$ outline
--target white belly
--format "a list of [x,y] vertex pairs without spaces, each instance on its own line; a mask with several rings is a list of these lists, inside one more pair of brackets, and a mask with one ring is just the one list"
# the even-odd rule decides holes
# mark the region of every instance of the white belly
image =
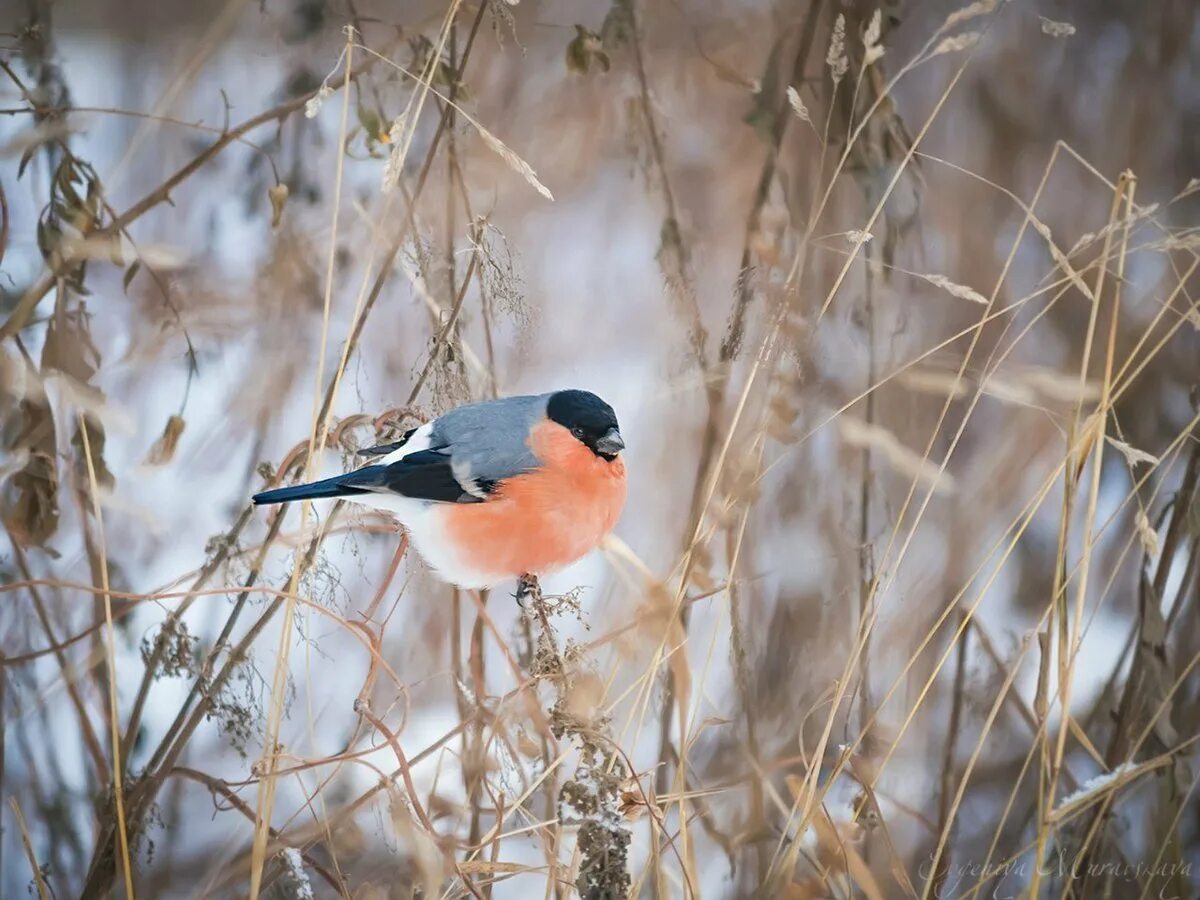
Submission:
[[429,501],[412,499],[393,494],[362,494],[344,497],[345,501],[392,513],[406,529],[412,545],[424,561],[443,580],[465,589],[481,589],[490,587],[505,579],[504,575],[486,572],[471,567],[454,548],[446,537],[441,512],[445,505]]
[[[369,493],[344,497],[347,501],[392,513],[403,524],[416,551],[441,579],[466,589],[483,589],[503,580],[505,576],[481,571],[469,566],[446,538],[439,509],[443,504],[409,498],[394,494]],[[420,427],[402,447],[385,456],[371,461],[366,465],[390,465],[410,454],[430,448],[432,422]]]

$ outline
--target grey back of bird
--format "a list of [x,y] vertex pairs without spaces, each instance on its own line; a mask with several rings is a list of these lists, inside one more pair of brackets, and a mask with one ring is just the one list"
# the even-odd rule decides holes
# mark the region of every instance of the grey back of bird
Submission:
[[496,482],[538,468],[539,462],[529,445],[529,438],[535,425],[545,417],[550,394],[510,397],[463,406],[449,411],[437,419],[430,435],[430,447],[450,453],[454,474],[461,484]]

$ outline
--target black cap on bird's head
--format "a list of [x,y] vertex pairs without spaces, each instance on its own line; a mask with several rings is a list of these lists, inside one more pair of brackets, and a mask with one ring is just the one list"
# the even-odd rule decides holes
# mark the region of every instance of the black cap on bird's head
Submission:
[[598,456],[610,461],[625,447],[614,410],[596,395],[586,391],[572,389],[559,391],[551,395],[547,405],[547,417],[567,429]]

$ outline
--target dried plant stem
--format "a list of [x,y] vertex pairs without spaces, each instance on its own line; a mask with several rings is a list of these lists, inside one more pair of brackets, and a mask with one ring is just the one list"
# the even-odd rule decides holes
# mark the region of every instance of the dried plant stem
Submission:
[[[906,497],[896,516],[896,520],[883,553],[876,564],[876,574],[869,593],[876,596],[881,589],[882,575],[889,567],[896,567],[906,554],[933,495],[932,486],[928,489],[902,542],[895,562],[891,558],[892,550],[900,535],[919,483],[914,477],[911,481]],[[1041,179],[990,295],[987,307],[981,317],[981,321],[988,319],[992,314],[1000,291],[1014,262],[1021,241],[1032,220],[1032,214],[1049,178],[1059,151],[1056,147],[1043,171]],[[841,679],[835,692],[834,701],[817,746],[819,760],[828,743],[837,711],[840,707],[845,693],[845,687],[862,647],[862,631],[859,641],[846,665],[846,678]],[[944,471],[982,394],[981,390],[976,389],[939,468],[939,474]],[[932,451],[954,400],[954,392],[950,391],[947,396],[926,445],[922,458],[927,459]],[[955,387],[961,383],[983,333],[981,328],[970,329],[971,340],[954,377]],[[802,826],[812,813],[818,766],[812,766],[809,772],[801,818]],[[962,72],[961,66],[943,93],[938,106],[945,101]],[[900,680],[896,680],[880,704],[886,704]],[[875,216],[882,210],[886,197],[881,198],[875,210]],[[937,109],[926,122],[924,131],[929,128],[937,114]],[[916,652],[921,652],[933,633],[932,629]],[[933,628],[938,627],[951,608],[947,608]],[[877,615],[877,608],[873,606],[872,617]],[[901,675],[909,670],[906,664]],[[915,657],[910,655],[910,664]]]
[[112,757],[113,789],[123,875],[127,897],[134,900],[135,893],[130,856],[129,839],[126,823],[117,684],[115,634],[113,622],[106,547],[99,492],[85,414],[81,411],[78,415],[78,429],[81,434],[99,546],[100,569],[106,627],[106,657],[108,674],[110,734]]
[[[476,614],[470,637],[469,654],[469,666],[474,699],[471,705],[469,722],[473,725],[464,731],[464,741],[465,753],[463,769],[464,780],[471,809],[471,815],[468,841],[473,847],[479,843],[481,831],[481,812],[482,794],[486,765],[484,726],[479,707],[479,698],[485,695],[486,679],[484,645],[484,622],[482,612]],[[486,608],[487,592],[480,592],[480,605]],[[464,723],[469,720],[464,715]]]
[[[859,669],[860,719],[864,726],[871,716],[870,665],[871,606],[873,597],[871,586],[874,582],[871,517],[872,471],[871,447],[868,443],[862,449],[859,485],[858,517],[859,521],[858,546],[859,568],[859,628],[866,627]],[[867,344],[867,388],[876,383],[877,376],[877,358],[874,268],[876,250],[869,247],[864,257],[864,299],[862,312]],[[870,428],[875,426],[875,392],[871,391],[866,395],[864,420]]]
[[[277,651],[262,761],[266,770],[266,777],[260,784],[251,859],[249,900],[257,900],[260,893],[276,785],[275,770],[278,764],[279,743],[296,601],[289,597],[286,602]],[[350,103],[350,78],[353,66],[354,30],[347,29],[339,143],[334,179],[334,198],[324,288],[322,320],[315,378],[312,421],[304,472],[306,481],[311,479],[312,466],[318,452],[324,448],[326,431],[321,413],[321,394],[324,383],[324,358],[328,341],[337,253],[337,242]],[[289,594],[295,594],[302,570],[298,553],[288,590]],[[306,499],[301,505],[300,521],[302,529],[308,520],[311,503]]]
[[[1008,543],[999,562],[995,566],[993,572],[981,589],[968,612],[968,616],[972,615],[991,585],[999,575],[1000,569],[1012,552],[1020,536],[1028,526],[1034,515],[1060,474],[1070,468],[1070,461],[1074,458],[1072,454],[1077,453],[1082,447],[1076,444],[1043,483],[1034,499],[1027,505],[1020,515],[1020,522],[1010,527],[1010,533],[1015,531],[1015,536]],[[913,662],[922,652],[932,638],[934,632],[941,624],[970,585],[978,576],[986,566],[986,561],[967,581],[965,586],[954,600],[943,612],[915,652],[910,655],[908,662],[887,692],[880,705],[884,706],[894,693],[904,676],[909,670]],[[904,723],[892,743],[883,761],[878,767],[878,772],[882,772],[921,705],[933,682],[949,654],[947,649],[922,689],[920,698],[913,704]],[[1131,382],[1127,379],[1114,390],[1110,403],[1114,403]],[[978,392],[964,418],[964,423],[968,418],[979,396]],[[828,739],[828,733],[831,726],[831,720],[827,720],[825,733],[822,738],[822,742]],[[839,770],[849,754],[843,753],[841,759],[835,767],[835,771]],[[826,782],[826,788],[819,792],[818,796],[823,796],[833,778]],[[1183,439],[1187,432],[1183,432],[1173,443],[1177,444]],[[811,809],[812,799],[806,799],[806,808]],[[1132,363],[1131,359],[1120,371],[1124,372]],[[997,548],[993,547],[992,551],[985,555],[985,559],[991,556]],[[964,426],[960,426],[959,433],[960,437]],[[1002,361],[1007,352],[999,357]],[[1003,542],[1006,538],[1002,538],[998,545]],[[1188,428],[1194,427],[1194,421]],[[1025,330],[1032,326],[1031,322]],[[957,634],[953,640],[959,639]],[[949,451],[952,453],[954,444]],[[959,439],[957,435],[954,443]],[[929,499],[927,495],[926,505]],[[900,516],[903,517],[903,509]]]
[[[421,801],[411,775],[411,767],[395,734],[377,717],[373,715],[366,706],[359,711],[386,739],[397,758],[400,774],[405,786],[409,801],[422,827],[430,838],[435,840],[437,833]],[[482,895],[474,883],[463,871],[456,861],[455,868],[466,889],[475,897],[482,900]]]
[[[324,425],[351,352],[358,339],[415,216],[415,205],[432,165],[441,136],[445,131],[452,106],[448,105],[441,118],[408,209],[405,226],[393,240],[364,304],[362,295],[356,304],[353,329],[343,346],[339,366],[314,417],[308,461],[313,459],[312,444],[319,439],[323,447],[325,436]],[[276,738],[281,715],[282,695],[285,684],[287,649],[290,645],[290,626],[294,602],[289,597],[277,662],[265,751],[268,762],[268,777],[260,792],[259,824],[256,831],[251,873],[251,900],[255,900],[260,887],[267,837],[264,825],[264,811],[269,811],[273,805],[274,769],[277,758]],[[328,321],[335,240],[331,240],[329,268],[326,285],[325,321]],[[463,57],[464,65],[476,35],[486,4],[481,3]],[[356,45],[351,31],[347,36],[346,88],[348,88],[351,69],[350,57]],[[345,133],[348,116],[348,90],[344,90],[342,133]],[[409,404],[415,399],[424,383],[422,376],[412,392]],[[452,4],[448,17],[447,29],[457,13],[457,4]],[[344,154],[340,153],[337,185],[341,185],[341,159]],[[293,570],[293,579],[297,578],[303,566],[295,566]],[[431,68],[436,58],[436,54],[430,61]],[[294,586],[288,590],[289,595],[294,593]],[[307,500],[301,507],[307,508]]]
[[[148,264],[128,228],[122,226],[113,237],[127,241],[136,259],[150,275],[162,297],[164,304],[171,313],[185,340],[189,365],[189,376],[181,403],[181,415],[191,383],[191,376],[197,371],[196,352],[190,333],[183,322],[177,306],[172,299],[162,276],[154,266]],[[19,89],[23,99],[31,105],[27,111],[35,115],[51,113],[55,115],[63,115],[71,111],[83,111],[80,107],[50,111],[39,111],[36,95],[32,94],[13,69],[4,61],[0,59],[0,70],[4,71]],[[81,162],[65,139],[59,138],[53,142],[68,160],[77,166]],[[118,217],[118,213],[105,198],[101,196],[103,210],[114,222]],[[270,156],[254,144],[239,138],[239,142],[253,148],[264,155],[274,170]],[[98,109],[94,111],[124,114],[121,110]],[[158,120],[162,117],[145,115],[141,118]],[[119,239],[114,249],[120,252]]]
[[[255,821],[255,812],[245,801],[222,780],[190,767],[176,766],[167,775],[190,780],[206,787],[212,793],[219,796],[233,808],[237,810],[252,823]],[[342,888],[338,878],[309,853],[305,850],[301,850],[305,863],[321,876],[336,891],[342,894]],[[271,832],[272,838],[279,838],[279,832],[272,827]]]
[[[946,732],[945,746],[943,751],[939,793],[938,822],[938,832],[947,836],[951,833],[953,804],[951,798],[951,791],[956,772],[956,752],[962,713],[969,631],[964,630],[961,638],[957,643],[953,691]],[[949,854],[944,854],[932,874],[932,896],[941,897],[949,871]],[[1004,692],[1001,697],[1008,697],[1010,692]],[[965,783],[965,777],[960,776],[960,783]]]
[[[754,296],[753,282],[750,276],[754,256],[752,246],[753,239],[760,226],[762,213],[776,178],[780,147],[789,127],[794,119],[785,89],[778,91],[778,100],[772,120],[771,136],[752,200],[743,241],[736,298],[720,349],[719,362],[727,363],[738,357],[744,338],[746,316]],[[808,4],[791,71],[789,84],[799,85],[804,83],[806,70],[821,17],[822,0],[814,0]]]
[[206,713],[217,693],[216,682],[208,682],[221,655],[225,652],[234,630],[248,601],[251,591],[259,578],[268,553],[276,541],[283,522],[282,511],[272,519],[267,534],[246,578],[243,587],[212,648],[208,653],[202,666],[172,725],[168,728],[147,766],[147,771],[160,769],[165,759],[169,759],[172,746],[182,747],[180,740],[186,732],[186,723],[197,715]]
[[[705,333],[696,308],[694,347],[704,380],[707,411],[686,533],[693,542],[685,551],[685,570],[690,567],[694,542],[706,508],[705,487],[715,475],[711,469],[718,445],[728,375],[727,367],[737,354],[743,339],[745,311],[752,294],[745,272],[749,265],[750,245],[773,181],[778,150],[790,119],[786,97],[781,92],[782,106],[773,126],[773,136],[749,216],[743,252],[741,287],[719,355],[722,371],[720,377],[710,377],[704,338]],[[659,759],[661,763],[656,775],[656,789],[660,794],[666,791],[668,772],[667,763],[673,755],[678,756],[676,772],[685,773],[683,758],[685,739],[681,736],[678,755],[671,752],[671,726],[677,701],[674,670],[669,666],[665,673],[665,683],[660,716]],[[792,71],[803,73],[815,35],[820,3],[811,3]],[[643,103],[651,133],[657,136],[647,88],[642,74]],[[683,605],[678,612],[683,633],[687,634],[691,606]],[[656,156],[665,192],[670,184],[660,151]],[[668,193],[668,211],[678,236],[678,225],[672,201]],[[686,793],[686,774],[677,785],[681,797]],[[681,827],[685,833],[684,844],[686,848],[686,816],[681,815]],[[640,50],[635,35],[635,46],[641,74]],[[686,588],[686,571],[682,582]],[[680,715],[680,728],[685,727]]]
[[[225,650],[268,553],[282,523],[281,513],[274,518],[266,540],[239,596],[180,709],[145,768],[145,775],[131,790],[129,801],[129,820],[136,834],[144,817],[151,807],[167,772],[175,765],[195,730],[204,719],[235,669],[242,664],[249,647],[283,601],[278,597],[230,653],[226,662],[215,677],[211,677],[218,658]],[[101,897],[108,891],[115,872],[110,862],[115,835],[109,822],[100,833],[81,897]],[[315,556],[315,546],[309,549]]]
[[[447,106],[439,120],[413,191],[402,226],[390,242],[381,265],[364,300],[360,297],[352,320],[353,324],[350,334],[343,345],[340,364],[336,376],[327,389],[319,416],[320,421],[326,420],[332,406],[341,375],[360,338],[366,323],[386,283],[398,255],[414,226],[417,204],[423,193],[429,174],[433,167],[440,144],[447,129],[451,107]],[[464,70],[489,1],[482,0],[471,28],[460,65],[460,73]],[[365,274],[371,270],[369,263]]]
[[32,871],[38,894],[39,900],[51,900],[51,894],[35,855],[29,831],[16,796],[10,796],[8,801],[17,824],[23,846]]
[[[1040,861],[1045,858],[1050,829],[1049,816],[1055,805],[1058,778],[1062,765],[1071,715],[1070,703],[1076,654],[1083,638],[1082,627],[1095,536],[1093,530],[1100,489],[1100,474],[1106,442],[1105,437],[1111,398],[1116,329],[1120,314],[1120,280],[1123,276],[1125,254],[1121,253],[1111,314],[1111,321],[1099,407],[1099,425],[1094,440],[1093,459],[1085,520],[1082,556],[1076,583],[1074,613],[1068,624],[1066,608],[1061,609],[1058,652],[1058,683],[1061,720],[1039,816],[1035,870],[1031,882],[1031,895],[1036,897],[1042,877]],[[1087,379],[1089,358],[1103,294],[1107,266],[1101,266],[1097,273],[1080,371],[1080,385]],[[1115,223],[1123,202],[1131,203],[1136,180],[1122,176],[1112,201],[1108,222]],[[1065,469],[1065,495],[1070,493],[1079,470]],[[1101,259],[1108,259],[1113,231],[1108,229]],[[1060,548],[1061,566],[1065,566],[1065,545]]]
[[[951,827],[964,797],[970,777],[985,747],[988,735],[1020,670],[1020,662],[1033,643],[1027,637],[1017,657],[1013,662],[1005,679],[1000,688],[983,724],[981,734],[959,780],[959,784],[941,832],[931,862],[930,869],[934,874],[939,870],[942,855],[946,849]],[[921,896],[921,900],[931,897],[935,879],[928,878]]]
[[[66,643],[59,642],[45,604],[36,585],[30,584],[28,588],[37,618],[53,650],[66,691],[75,711],[83,741],[98,779],[103,783],[108,766],[104,752],[78,688],[78,676],[65,654]],[[15,540],[9,533],[10,542],[19,571],[27,582],[33,581],[24,549],[19,541]]]
[[[315,91],[295,97],[224,132],[209,146],[167,179],[103,228],[94,232],[93,237],[104,237],[118,234],[150,210],[170,199],[171,192],[208,163],[229,145],[239,142],[245,134],[263,125],[281,121],[302,108],[315,95]],[[55,276],[48,271],[26,291],[0,329],[0,342],[19,331],[26,325],[40,301],[53,288]],[[351,74],[350,81],[355,80],[367,72],[375,61],[367,60],[360,70]]]
[[666,155],[653,102],[644,59],[642,35],[639,28],[635,1],[630,0],[626,7],[630,23],[630,38],[639,90],[639,106],[643,116],[654,169],[657,174],[666,214],[662,229],[659,259],[670,289],[683,303],[690,318],[690,341],[693,353],[702,371],[707,367],[706,349],[707,333],[704,327],[694,285],[690,253],[684,239],[677,205],[666,160]]
[[[157,637],[127,721],[122,747],[124,754],[129,755],[141,723],[141,717],[160,666],[168,648],[169,638],[193,603],[193,598],[189,597],[168,613]],[[242,531],[252,518],[253,506],[246,506],[232,528],[221,538],[216,553],[206,563],[192,584],[190,591],[199,591],[224,563]]]
[[[1179,490],[1176,495],[1165,541],[1152,582],[1143,576],[1138,615],[1139,632],[1135,633],[1135,639],[1142,640],[1141,636],[1147,633],[1147,603],[1159,604],[1166,586],[1167,577],[1173,565],[1181,536],[1186,532],[1186,521],[1193,503],[1200,463],[1200,443],[1194,443]],[[1133,719],[1139,705],[1146,702],[1146,654],[1138,651],[1132,659],[1122,695],[1114,716],[1114,727],[1103,761],[1111,769],[1133,758],[1160,715],[1167,711],[1165,701],[1137,740],[1132,739]],[[1103,835],[1112,813],[1112,796],[1103,801],[1092,815],[1083,840],[1073,862],[1074,870],[1085,873],[1079,896],[1088,896],[1097,836]],[[1168,614],[1167,625],[1169,629],[1172,616],[1182,605],[1182,598],[1189,585],[1189,578],[1185,576],[1179,583],[1179,591]],[[1200,432],[1193,426],[1193,441]]]
[[[407,405],[413,404],[421,392],[437,361],[441,350],[453,333],[473,277],[476,273],[479,256],[479,245],[477,240],[469,264],[449,315],[435,339],[428,358],[409,395]],[[476,230],[476,237],[480,233]]]
[[[1181,542],[1186,537],[1189,511],[1200,497],[1200,429],[1192,429],[1192,450],[1173,504],[1172,514],[1160,554],[1152,585],[1153,593],[1159,598],[1164,595],[1171,570]],[[1114,728],[1105,755],[1105,761],[1112,768],[1126,759],[1130,735],[1132,707],[1142,686],[1142,660],[1135,652],[1117,708]],[[1172,624],[1183,604],[1177,599],[1168,612],[1168,625]],[[1140,617],[1128,646],[1133,647],[1144,624]],[[1124,653],[1115,666],[1111,680],[1115,681],[1124,660]],[[1188,586],[1188,580],[1180,581],[1180,597]]]
[[[767,827],[763,781],[760,771],[761,753],[758,737],[758,718],[751,678],[744,621],[744,613],[739,586],[734,578],[731,565],[731,577],[728,584],[730,607],[730,650],[735,672],[735,681],[746,722],[746,742],[753,764],[753,774],[750,779],[750,831]],[[726,554],[731,561],[737,561],[741,541],[748,523],[751,508],[748,503],[740,521],[737,537],[732,531],[727,533]],[[756,853],[757,876],[760,884],[764,882],[769,861],[761,842]]]
[[[624,896],[629,893],[631,881],[628,866],[630,834],[618,811],[619,786],[629,772],[623,755],[607,736],[607,717],[597,713],[580,715],[571,707],[578,674],[578,660],[570,649],[564,654],[558,646],[546,601],[536,576],[524,575],[519,579],[516,598],[537,626],[530,673],[553,686],[556,698],[550,714],[551,731],[559,741],[569,741],[577,746],[580,758],[576,773],[562,785],[559,795],[559,809],[579,814],[576,853],[578,868],[575,884],[580,896],[592,898]],[[685,880],[690,880],[683,865]]]

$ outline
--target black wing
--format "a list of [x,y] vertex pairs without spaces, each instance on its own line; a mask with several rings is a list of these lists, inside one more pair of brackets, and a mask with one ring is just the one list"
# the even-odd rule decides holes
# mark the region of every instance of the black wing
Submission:
[[483,498],[467,489],[455,474],[450,456],[441,450],[429,449],[408,454],[397,462],[387,465],[368,466],[344,476],[349,486],[374,492],[388,492],[411,498],[443,502],[481,502]]
[[373,493],[384,494],[391,493],[410,498],[437,502],[468,503],[482,502],[495,487],[494,482],[478,479],[465,486],[455,474],[450,456],[442,450],[428,449],[409,454],[397,462],[386,465],[369,465],[351,472],[312,483],[281,488],[256,494],[253,498],[254,504],[272,504],[307,499],[346,497]]
[[358,450],[356,455],[367,457],[384,456],[397,450],[404,446],[418,429],[419,426],[410,429],[403,434],[397,441]]

